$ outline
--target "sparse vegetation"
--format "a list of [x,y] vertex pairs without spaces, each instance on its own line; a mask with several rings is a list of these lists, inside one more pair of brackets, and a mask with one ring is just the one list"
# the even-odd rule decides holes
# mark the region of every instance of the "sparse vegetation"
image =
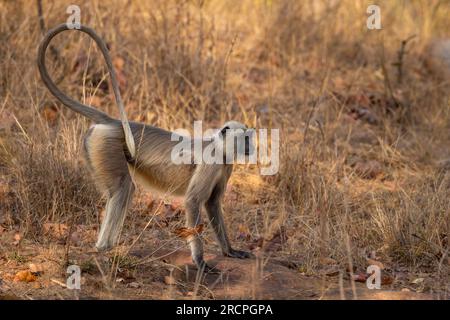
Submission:
[[[211,127],[233,118],[256,128],[280,128],[280,172],[274,176],[260,176],[257,166],[237,166],[226,196],[225,214],[232,241],[239,247],[255,251],[261,264],[280,261],[299,277],[321,277],[338,286],[340,274],[348,282],[353,273],[364,273],[370,261],[381,262],[388,279],[384,288],[425,292],[447,300],[449,296],[450,262],[449,253],[450,213],[450,82],[428,67],[428,45],[435,39],[450,38],[449,1],[380,1],[383,30],[366,30],[367,2],[344,1],[162,1],[91,1],[81,4],[81,22],[94,28],[110,44],[129,118],[170,129],[191,128],[194,120],[202,120]],[[6,279],[35,259],[45,265],[40,287],[62,287],[51,280],[69,258],[89,267],[85,271],[86,296],[101,298],[149,298],[236,297],[231,293],[219,293],[212,287],[178,274],[186,271],[165,256],[187,246],[173,231],[183,225],[184,216],[173,212],[177,207],[159,204],[157,197],[139,190],[122,235],[122,245],[107,259],[93,262],[91,255],[104,203],[82,161],[82,138],[90,123],[58,103],[42,84],[36,66],[36,50],[41,37],[36,7],[25,1],[0,1],[0,256],[0,279]],[[54,42],[60,57],[49,56],[48,66],[65,92],[117,116],[101,54],[87,38],[75,32]],[[43,11],[47,28],[66,21],[66,2],[43,1]],[[204,232],[207,253],[219,252],[207,225]],[[412,36],[402,56],[401,84],[398,80],[398,53],[406,39]],[[8,290],[19,296],[30,293],[12,281]],[[47,223],[66,225],[65,230],[48,232]],[[35,296],[53,298],[52,291],[36,289]],[[260,297],[256,284],[248,298]],[[103,272],[113,275],[107,286]],[[57,293],[70,299],[72,293]],[[321,298],[316,295],[295,298]]]

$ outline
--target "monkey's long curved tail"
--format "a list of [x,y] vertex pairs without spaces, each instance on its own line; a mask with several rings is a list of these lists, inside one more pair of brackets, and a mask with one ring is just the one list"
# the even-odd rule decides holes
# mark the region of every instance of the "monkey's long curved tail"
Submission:
[[[58,88],[49,75],[45,63],[45,54],[50,41],[58,34],[64,31],[71,30],[65,23],[50,30],[44,37],[39,46],[38,53],[38,66],[41,77],[43,81],[49,90],[55,97],[72,110],[81,114],[97,123],[109,123],[114,121],[110,116],[90,106],[86,105],[74,100],[66,95]],[[97,44],[104,57],[110,75],[116,102],[118,106],[125,137],[127,147],[130,154],[134,159],[136,153],[135,142],[132,133],[124,108],[123,102],[120,93],[116,74],[106,45],[102,39],[96,34],[94,30],[86,26],[81,25],[79,29],[75,29],[83,32],[89,35]]]

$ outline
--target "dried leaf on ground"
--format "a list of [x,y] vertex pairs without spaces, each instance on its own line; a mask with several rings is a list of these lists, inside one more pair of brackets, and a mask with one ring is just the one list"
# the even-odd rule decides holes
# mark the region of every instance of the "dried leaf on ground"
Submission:
[[37,280],[37,277],[32,272],[28,270],[23,270],[25,271],[21,271],[17,272],[14,278],[14,282],[33,282]]
[[366,273],[359,273],[357,274],[353,274],[352,276],[352,280],[356,282],[366,282],[368,278],[370,275]]
[[381,285],[389,285],[393,283],[394,282],[394,278],[390,275],[386,274],[383,274],[381,278]]
[[179,237],[186,239],[192,236],[199,234],[203,231],[204,225],[202,224],[200,224],[193,228],[182,227],[175,230],[174,233]]

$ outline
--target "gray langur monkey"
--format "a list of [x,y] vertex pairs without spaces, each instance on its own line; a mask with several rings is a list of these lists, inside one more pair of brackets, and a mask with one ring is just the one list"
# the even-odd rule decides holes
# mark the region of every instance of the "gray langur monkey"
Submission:
[[[134,122],[128,122],[119,90],[117,79],[107,47],[103,41],[90,27],[82,26],[78,30],[88,34],[99,46],[108,67],[116,102],[120,112],[120,121],[92,107],[76,101],[64,94],[55,84],[48,73],[45,62],[45,54],[50,41],[58,34],[70,28],[65,24],[61,24],[47,33],[40,44],[38,51],[38,67],[42,80],[52,94],[67,107],[95,122],[88,131],[84,139],[85,157],[96,184],[107,195],[106,214],[101,226],[96,247],[100,251],[109,250],[117,244],[124,220],[134,192],[134,181],[141,182],[144,186],[163,191],[169,191],[175,195],[184,195],[186,212],[186,227],[194,228],[201,224],[201,209],[206,209],[208,217],[224,256],[240,258],[248,258],[252,255],[247,252],[233,249],[227,235],[222,214],[222,202],[227,183],[232,172],[233,164],[205,164],[174,164],[171,158],[172,149],[178,142],[171,139],[173,133],[156,127]],[[245,133],[247,129],[245,125],[235,121],[229,121],[223,126],[217,139],[201,144],[215,143],[220,144],[224,159],[228,151],[235,149],[227,147],[226,135],[239,129]],[[202,241],[197,233],[187,239],[191,249],[192,258],[199,270],[212,270],[204,261]],[[244,153],[248,156],[252,149],[250,139],[245,139]]]

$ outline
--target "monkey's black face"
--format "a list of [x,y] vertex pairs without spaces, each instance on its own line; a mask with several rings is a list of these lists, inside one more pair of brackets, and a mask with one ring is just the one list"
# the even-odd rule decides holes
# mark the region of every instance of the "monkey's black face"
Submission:
[[246,126],[240,123],[233,121],[226,123],[220,132],[220,139],[223,139],[223,150],[228,159],[232,159],[236,160],[237,158],[242,159],[242,155],[246,158],[251,156],[255,153],[254,140],[255,130],[247,128]]

